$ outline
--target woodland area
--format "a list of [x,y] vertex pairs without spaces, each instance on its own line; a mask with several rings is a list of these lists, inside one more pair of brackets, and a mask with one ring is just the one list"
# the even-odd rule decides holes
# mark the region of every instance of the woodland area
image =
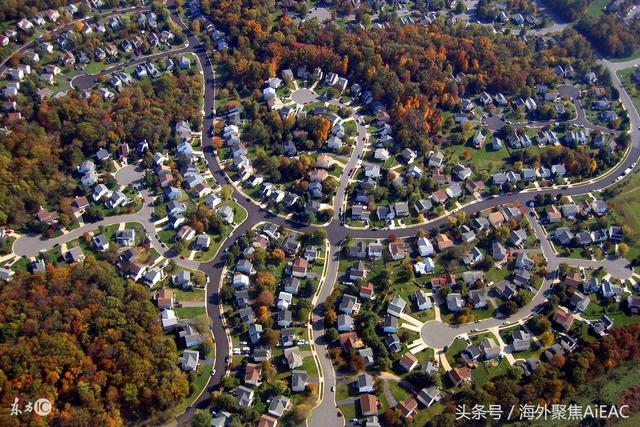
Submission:
[[[88,258],[86,262],[72,267],[50,267],[48,275],[18,273],[11,284],[0,289],[0,401],[2,406],[0,424],[4,426],[19,426],[21,418],[7,414],[16,396],[23,402],[44,396],[54,403],[54,410],[47,420],[50,425],[120,425],[147,418],[173,407],[190,393],[188,377],[179,368],[175,340],[163,334],[158,318],[158,311],[150,301],[150,292],[143,286],[120,279],[113,266]],[[32,414],[26,414],[24,422],[28,422]]]
[[166,144],[172,140],[173,131],[172,124],[179,120],[187,120],[197,129],[200,123],[199,102],[202,82],[198,76],[183,74],[176,75],[166,74],[154,81],[143,81],[133,86],[125,87],[114,101],[104,102],[96,92],[87,99],[82,99],[80,94],[74,93],[67,96],[25,106],[22,113],[26,120],[15,125],[11,132],[0,134],[0,225],[28,224],[40,205],[70,212],[70,203],[74,195],[78,195],[78,181],[71,176],[81,161],[93,157],[98,149],[105,148],[113,152],[118,143],[127,142],[134,148],[137,143],[146,139],[152,149],[162,150]]
[[551,404],[569,401],[580,387],[587,387],[594,380],[608,374],[617,367],[626,363],[637,363],[640,353],[640,325],[630,325],[620,328],[614,328],[609,335],[575,351],[568,356],[557,355],[548,363],[542,364],[531,376],[519,380],[514,371],[509,371],[506,376],[493,379],[481,387],[473,385],[465,388],[456,395],[444,414],[432,423],[433,426],[448,426],[455,425],[455,404],[466,404],[468,409],[476,404],[485,405],[500,403],[503,408],[515,405],[514,420],[519,416],[518,408],[520,404],[536,402],[543,404]]

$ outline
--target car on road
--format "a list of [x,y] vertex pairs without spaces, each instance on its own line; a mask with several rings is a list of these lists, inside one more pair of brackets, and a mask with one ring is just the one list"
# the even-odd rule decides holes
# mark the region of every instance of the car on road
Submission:
[[213,369],[212,370],[210,375],[213,376],[214,376],[216,372],[215,368]]
[[335,386],[332,386],[331,388],[331,392],[335,392]]
[[337,413],[337,417],[342,417],[342,413],[338,411]]

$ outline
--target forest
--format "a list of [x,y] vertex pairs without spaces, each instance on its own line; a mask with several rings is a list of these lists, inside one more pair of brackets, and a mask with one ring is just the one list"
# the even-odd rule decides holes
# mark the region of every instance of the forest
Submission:
[[32,414],[23,414],[25,419],[9,415],[9,409],[16,396],[23,402],[45,397],[53,402],[54,409],[48,420],[49,425],[121,425],[145,419],[173,407],[190,393],[188,377],[178,368],[178,356],[174,339],[163,334],[157,310],[150,301],[150,294],[146,287],[121,279],[110,264],[89,257],[85,263],[69,267],[49,267],[48,274],[18,273],[10,286],[0,288],[0,424],[4,426],[27,425]]
[[466,404],[468,409],[476,404],[485,405],[500,403],[503,408],[515,405],[513,419],[519,418],[519,404],[536,402],[549,405],[562,402],[568,402],[575,396],[577,388],[588,387],[591,382],[608,374],[618,366],[637,363],[640,353],[640,324],[611,329],[610,335],[578,349],[566,356],[555,355],[548,363],[541,363],[539,368],[530,376],[519,379],[516,370],[512,369],[506,375],[494,379],[486,383],[481,387],[474,385],[464,387],[453,399],[442,416],[430,423],[434,426],[446,426],[455,425],[455,404]]
[[637,50],[640,45],[640,22],[637,20],[632,20],[627,23],[616,14],[612,13],[598,16],[598,17],[587,16],[579,20],[575,28],[588,38],[598,50],[600,50],[604,56],[620,58],[632,55]]
[[113,100],[106,102],[95,92],[85,100],[79,93],[38,103],[34,101],[22,110],[25,119],[15,125],[10,133],[0,133],[0,225],[16,225],[29,223],[39,205],[58,210],[61,203],[70,207],[68,202],[78,191],[78,181],[71,176],[82,161],[95,155],[97,150],[104,147],[114,153],[118,143],[127,142],[134,148],[137,143],[146,139],[152,149],[163,149],[164,145],[172,140],[173,124],[177,120],[187,120],[197,129],[200,124],[199,102],[202,82],[199,76],[184,74],[165,74],[159,79],[142,81],[138,84],[126,88]]
[[557,14],[564,19],[568,21],[573,21],[579,18],[585,14],[590,2],[589,0],[544,0],[544,3],[549,7]]
[[[523,89],[538,84],[552,84],[559,81],[552,68],[557,65],[571,63],[578,74],[591,67],[593,56],[589,42],[573,30],[567,30],[550,46],[540,46],[511,35],[493,34],[481,28],[458,26],[446,27],[437,22],[427,27],[393,24],[382,30],[365,30],[346,31],[329,25],[329,31],[313,20],[297,25],[286,15],[273,22],[269,14],[271,1],[258,6],[253,2],[233,2],[218,0],[210,8],[211,20],[227,34],[236,48],[218,55],[218,60],[227,75],[232,76],[225,89],[249,95],[260,89],[264,81],[284,68],[296,69],[302,64],[309,70],[320,66],[325,72],[334,71],[372,91],[373,97],[386,105],[392,118],[398,148],[413,147],[424,153],[432,147],[430,138],[443,128],[443,112],[454,110],[465,93],[478,93],[485,90],[518,96]],[[453,79],[459,72],[467,76],[461,83]]]

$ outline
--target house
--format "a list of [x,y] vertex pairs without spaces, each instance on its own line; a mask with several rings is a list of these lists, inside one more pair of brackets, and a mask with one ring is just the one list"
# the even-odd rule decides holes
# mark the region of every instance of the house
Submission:
[[570,245],[574,237],[573,233],[571,232],[569,228],[565,227],[558,227],[554,232],[554,236],[559,243],[564,246]]
[[276,322],[278,326],[285,328],[289,327],[291,325],[292,321],[292,314],[291,310],[287,309],[280,309],[277,314],[276,318]]
[[235,289],[247,289],[249,286],[249,277],[245,275],[240,273],[236,273],[233,278],[232,285]]
[[442,251],[447,249],[453,246],[454,242],[449,238],[449,236],[443,233],[439,233],[436,237],[436,244],[439,251]]
[[397,333],[398,329],[398,322],[399,324],[398,318],[389,314],[386,314],[383,321],[383,332],[386,333]]
[[116,242],[123,246],[130,247],[135,245],[135,229],[126,229],[124,230],[118,230],[116,233]]
[[174,310],[169,309],[165,309],[161,311],[161,322],[163,329],[165,332],[173,330],[177,327],[178,323],[178,319],[176,318]]
[[504,280],[498,284],[495,288],[496,291],[501,298],[508,300],[517,295],[517,289],[512,283],[507,280]]
[[415,152],[409,148],[406,148],[402,150],[400,154],[401,156],[407,164],[411,164],[412,163],[416,160],[417,156]]
[[618,226],[610,226],[609,229],[609,238],[613,241],[619,242],[623,239],[624,235],[622,227]]
[[452,312],[456,312],[460,310],[463,306],[462,297],[460,293],[451,293],[446,296],[446,302],[448,310]]
[[357,377],[356,382],[359,393],[371,393],[374,389],[374,385],[373,376],[367,373],[360,373]]
[[366,275],[365,265],[363,262],[359,261],[359,262],[354,263],[349,270],[349,279],[354,281],[358,281],[363,280]]
[[163,276],[163,272],[160,268],[155,268],[148,270],[144,275],[144,282],[150,287],[154,286],[155,285],[161,280]]
[[573,325],[574,320],[573,316],[570,312],[560,308],[556,310],[553,316],[553,322],[558,326],[565,331],[570,330]]
[[254,397],[254,391],[242,385],[235,388],[232,392],[235,397],[236,397],[236,401],[240,407],[249,407],[252,405]]
[[591,323],[591,326],[593,330],[597,335],[602,336],[606,335],[606,334],[613,325],[613,319],[604,314],[601,319],[598,320]]
[[492,244],[492,257],[494,261],[501,261],[505,259],[507,255],[507,253],[506,249],[501,243],[497,241],[493,241]]
[[392,259],[397,261],[400,260],[404,259],[406,255],[405,246],[403,241],[398,241],[389,244],[389,251]]
[[455,368],[451,369],[448,373],[448,377],[455,387],[464,382],[468,382],[472,380],[470,369],[462,367],[464,368]]
[[276,417],[281,417],[284,413],[285,410],[290,406],[290,400],[287,396],[279,395],[273,398],[268,408],[268,412]]
[[359,308],[359,303],[357,297],[347,294],[342,294],[341,301],[339,307],[339,311],[344,314],[348,314],[350,315],[357,311],[356,308]]
[[487,293],[486,289],[474,289],[469,292],[469,299],[475,310],[476,309],[482,309],[487,307]]
[[472,266],[476,264],[481,261],[484,257],[484,256],[480,249],[476,246],[471,249],[467,254],[463,256],[462,260],[465,265],[468,266]]
[[406,352],[401,358],[399,362],[400,367],[402,367],[406,372],[410,372],[417,367],[418,363],[416,356],[409,352]]
[[372,366],[375,362],[373,352],[373,350],[369,347],[358,350],[358,354],[364,359],[365,366],[368,367]]
[[535,265],[535,263],[528,256],[526,252],[523,251],[518,253],[516,260],[515,265],[517,269],[524,269],[531,270]]
[[199,352],[192,350],[185,350],[182,355],[181,360],[181,366],[182,370],[186,372],[195,371],[199,364]]
[[418,309],[419,310],[426,310],[432,308],[432,304],[431,299],[429,296],[427,296],[423,290],[420,289],[415,291],[412,295]]
[[627,298],[627,304],[631,314],[640,314],[640,296],[633,295],[629,295]]
[[590,302],[589,297],[585,295],[578,291],[575,291],[573,295],[571,296],[570,301],[570,306],[572,306],[576,312],[584,312],[587,308]]
[[401,317],[407,304],[405,300],[401,296],[397,295],[389,302],[387,309],[387,313],[397,317]]
[[164,288],[159,291],[156,296],[156,302],[159,309],[172,309],[174,304],[174,295],[172,290]]
[[359,294],[360,298],[368,300],[373,300],[374,298],[374,287],[372,283],[368,282],[360,286],[360,292]]
[[576,218],[578,214],[578,207],[573,203],[568,203],[570,204],[565,204],[561,207],[562,215],[568,219],[572,219],[572,220]]
[[514,246],[519,247],[523,246],[526,242],[528,237],[526,232],[524,229],[520,228],[516,230],[514,230],[510,233],[509,238],[510,241]]
[[[249,336],[251,343],[255,345],[259,343],[261,339],[263,331],[263,326],[257,323],[254,323],[249,326],[248,331]],[[236,297],[237,299],[239,293],[247,293],[247,301],[248,299],[248,295],[247,291],[239,291],[241,292],[236,292]]]
[[292,264],[291,271],[293,276],[299,278],[305,278],[307,274],[308,262],[305,258],[300,257],[296,257]]
[[364,347],[363,341],[359,338],[355,332],[348,332],[340,334],[339,339],[341,347],[346,351],[350,351],[357,350]]
[[255,317],[252,309],[250,307],[239,310],[238,313],[242,322],[248,325],[255,323]]
[[292,391],[297,393],[304,391],[308,382],[308,374],[304,371],[292,371],[291,380],[291,387]]
[[361,396],[360,396],[359,400],[360,410],[362,416],[368,416],[377,415],[378,409],[378,401],[376,396],[371,394],[366,394]]
[[601,292],[604,298],[612,298],[617,297],[621,294],[622,290],[621,286],[612,283],[608,280],[603,280],[602,283],[601,288]]
[[250,363],[248,363],[245,368],[245,372],[244,381],[247,384],[254,386],[259,386],[262,374],[262,369],[261,365]]
[[80,246],[76,246],[67,251],[64,255],[64,259],[69,263],[72,263],[81,262],[84,260],[85,256]]
[[427,407],[430,407],[434,403],[440,401],[441,395],[439,389],[434,386],[429,387],[421,389],[417,396],[418,401],[419,401]]
[[564,176],[566,173],[566,169],[564,165],[565,164],[555,164],[557,165],[552,165],[551,170],[552,174],[556,176]]
[[402,349],[402,345],[399,338],[397,334],[390,334],[384,339],[385,343],[389,348],[392,351],[396,353],[400,352]]
[[545,212],[547,217],[547,221],[550,223],[557,223],[561,221],[562,215],[561,213],[555,205],[551,205],[545,208]]
[[340,332],[347,332],[352,330],[353,328],[353,319],[350,315],[346,314],[339,314],[337,318],[337,330]]

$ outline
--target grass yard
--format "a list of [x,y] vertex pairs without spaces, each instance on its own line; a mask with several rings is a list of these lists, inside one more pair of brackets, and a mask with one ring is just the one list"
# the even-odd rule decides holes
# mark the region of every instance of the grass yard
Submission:
[[587,15],[592,16],[599,16],[604,14],[604,9],[608,4],[611,1],[607,0],[593,0],[587,9]]
[[499,361],[494,360],[483,362],[476,368],[471,371],[471,374],[475,383],[479,385],[483,384],[492,378],[505,374],[510,365],[506,358],[504,358]]
[[339,408],[343,415],[345,419],[352,419],[356,417],[356,403],[353,403],[345,405],[339,406]]
[[208,364],[203,364],[202,361],[197,370],[197,378],[196,376],[194,391],[180,404],[176,408],[177,413],[182,413],[193,402],[203,389],[206,385],[209,379],[213,366]]
[[468,344],[464,339],[457,339],[446,349],[445,355],[450,365],[456,366],[456,356],[466,348]]
[[395,381],[388,381],[388,384],[392,394],[397,401],[403,400],[412,395],[411,394],[411,393],[403,388],[400,384]]
[[408,425],[414,427],[421,427],[427,424],[428,421],[433,419],[436,416],[440,414],[445,410],[445,406],[438,402],[428,408],[420,410],[416,416],[410,421],[409,421]]
[[248,212],[239,204],[232,200],[224,202],[220,205],[220,209],[225,206],[228,206],[232,208],[234,212],[234,223],[239,224],[245,221],[248,216]]
[[175,312],[176,316],[180,319],[192,319],[200,315],[205,314],[205,307],[179,307],[175,308]]
[[197,289],[186,291],[187,290],[177,289],[173,288],[174,296],[175,300],[180,301],[191,301],[189,302],[198,301],[205,301],[205,294],[203,290]]
[[634,172],[631,179],[623,181],[623,185],[614,187],[611,191],[614,196],[610,200],[613,220],[619,224],[624,224],[630,228],[631,232],[630,241],[636,243],[630,245],[630,250],[625,257],[631,260],[640,255],[640,248],[636,242],[640,241],[640,217],[637,213],[640,208],[640,174]]

